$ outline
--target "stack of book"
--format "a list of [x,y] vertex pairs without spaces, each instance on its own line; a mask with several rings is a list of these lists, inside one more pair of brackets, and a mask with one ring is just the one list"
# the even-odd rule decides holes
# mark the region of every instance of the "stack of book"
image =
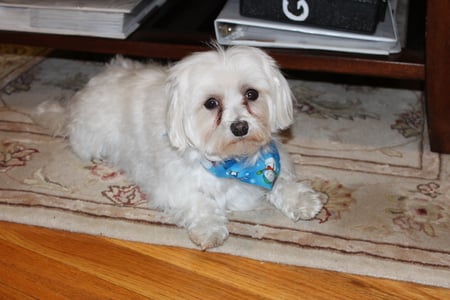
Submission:
[[[241,13],[239,0],[228,0],[215,22],[215,34],[219,43],[225,45],[244,45],[264,47],[307,49],[348,52],[381,55],[401,52],[401,44],[398,37],[395,15],[396,0],[386,2],[385,18],[373,27],[373,32],[360,32],[329,28],[321,26],[314,26],[309,23],[280,22],[266,18],[260,18],[245,16]],[[289,2],[288,0],[278,0],[280,7]],[[301,13],[306,12],[307,7],[302,9],[296,17],[301,18]],[[292,2],[303,3],[312,2],[304,0]]]
[[121,39],[125,38],[137,29],[146,16],[159,7],[164,4],[166,0],[75,0],[0,0],[0,30],[23,31],[30,32],[75,35],[104,37]]

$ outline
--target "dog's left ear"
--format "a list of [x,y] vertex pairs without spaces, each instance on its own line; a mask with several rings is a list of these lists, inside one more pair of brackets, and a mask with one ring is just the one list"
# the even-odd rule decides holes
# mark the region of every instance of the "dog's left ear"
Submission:
[[271,130],[275,131],[289,127],[293,122],[293,99],[294,97],[287,81],[279,69],[274,59],[263,51],[255,48],[258,54],[261,58],[263,62],[263,67],[266,74],[270,80],[271,84],[272,98],[269,104],[270,108],[270,114]]
[[169,97],[169,101],[166,120],[167,124],[168,132],[168,136],[171,143],[174,147],[182,151],[188,147],[189,143],[185,130],[184,123],[184,103],[181,98],[183,93],[180,93],[180,89],[182,89],[181,84],[177,79],[176,76],[169,76],[169,80],[166,86]]

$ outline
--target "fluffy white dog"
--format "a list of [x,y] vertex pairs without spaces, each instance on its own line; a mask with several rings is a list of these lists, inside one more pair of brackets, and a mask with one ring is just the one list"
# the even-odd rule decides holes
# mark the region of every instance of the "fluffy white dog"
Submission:
[[106,159],[125,171],[129,178],[136,182],[149,197],[151,207],[165,210],[178,225],[186,228],[192,241],[203,249],[221,245],[228,236],[226,210],[249,210],[258,207],[262,201],[268,201],[294,221],[313,218],[322,208],[322,203],[318,194],[309,187],[297,181],[294,169],[288,155],[272,135],[281,129],[287,128],[293,121],[293,102],[290,88],[271,57],[259,49],[248,47],[233,47],[226,50],[219,47],[211,51],[193,54],[170,67],[141,63],[118,57],[111,62],[103,72],[90,80],[86,87],[77,93],[67,107],[58,107],[48,102],[37,111],[40,116],[64,112],[59,119],[52,118],[52,127],[64,126],[74,152],[82,159],[89,160],[96,158]]

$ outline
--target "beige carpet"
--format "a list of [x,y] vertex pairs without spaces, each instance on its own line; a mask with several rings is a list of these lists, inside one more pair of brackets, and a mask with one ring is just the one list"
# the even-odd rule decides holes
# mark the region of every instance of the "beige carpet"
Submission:
[[[450,287],[450,157],[429,152],[423,124],[422,95],[416,91],[291,80],[292,88],[299,100],[294,128],[283,136],[296,163],[301,179],[310,182],[314,188],[328,195],[329,201],[322,213],[315,220],[293,223],[270,207],[253,212],[231,213],[229,227],[231,235],[223,247],[213,250],[262,260],[341,271]],[[98,63],[57,58],[47,58],[5,86],[5,80],[12,80],[11,72],[1,75],[4,87],[0,94],[0,219],[10,221],[131,240],[185,247],[194,247],[184,230],[171,225],[162,213],[147,209],[147,201],[151,201],[123,173],[102,161],[82,162],[71,153],[65,140],[48,136],[29,119],[28,114],[38,103],[47,99],[67,99],[103,66]],[[25,61],[35,63],[38,58],[13,52],[0,54],[0,66],[7,65],[17,73]]]

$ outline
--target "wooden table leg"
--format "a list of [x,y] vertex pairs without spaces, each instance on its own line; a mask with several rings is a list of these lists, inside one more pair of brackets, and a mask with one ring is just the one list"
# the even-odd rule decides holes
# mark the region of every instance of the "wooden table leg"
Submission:
[[450,153],[450,20],[449,16],[450,10],[450,0],[427,0],[427,7],[426,34],[426,93],[427,113],[431,147],[432,151],[443,153]]

